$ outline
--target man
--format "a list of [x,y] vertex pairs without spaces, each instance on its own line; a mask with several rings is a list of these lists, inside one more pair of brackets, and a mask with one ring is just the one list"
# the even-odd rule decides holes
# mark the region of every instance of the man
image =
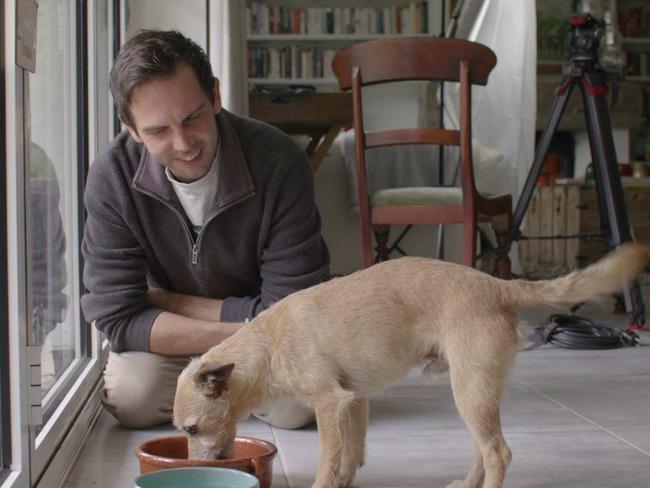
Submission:
[[[170,420],[177,377],[192,355],[198,355],[236,332],[245,322],[284,296],[322,281],[328,272],[329,254],[320,234],[320,219],[314,200],[312,175],[304,152],[285,134],[266,124],[234,115],[221,108],[218,81],[213,76],[207,56],[196,44],[176,31],[142,31],[123,46],[112,68],[110,86],[121,121],[127,127],[91,165],[85,192],[87,218],[82,249],[85,261],[84,282],[88,292],[82,299],[84,313],[110,340],[111,351],[105,373],[105,405],[124,426],[135,428],[150,426]],[[299,427],[311,421],[314,413],[290,399],[280,399],[258,416],[279,427]]]

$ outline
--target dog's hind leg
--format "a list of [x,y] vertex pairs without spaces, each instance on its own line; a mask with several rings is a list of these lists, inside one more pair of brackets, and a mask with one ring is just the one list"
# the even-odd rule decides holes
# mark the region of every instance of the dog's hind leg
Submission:
[[500,402],[503,386],[496,384],[500,381],[487,374],[471,375],[467,371],[461,372],[451,373],[454,394],[457,407],[466,424],[473,434],[478,448],[473,466],[464,483],[455,486],[465,488],[501,488],[506,471],[511,459],[511,453],[503,437],[500,422]]
[[[349,473],[342,472],[342,462],[344,455],[344,451],[351,442],[349,429],[350,421],[350,407],[354,400],[354,393],[338,387],[326,393],[321,393],[314,404],[319,434],[319,465],[316,480],[311,488],[339,488],[352,481],[348,479]],[[346,479],[340,478],[344,474]]]
[[452,484],[453,488],[501,488],[506,471],[511,459],[511,453],[503,437],[500,418],[500,403],[505,388],[507,372],[517,347],[518,337],[515,329],[500,321],[496,324],[492,321],[484,326],[490,329],[495,328],[494,333],[488,334],[478,334],[470,339],[472,346],[468,346],[467,337],[463,338],[463,344],[446,355],[450,365],[451,384],[456,404],[461,415],[474,437],[478,449],[473,466],[464,482]]
[[357,469],[361,467],[365,461],[365,446],[368,416],[368,411],[369,403],[367,398],[357,398],[350,404],[349,411],[347,432],[349,441],[343,444],[343,450],[340,479],[342,486],[346,486],[352,483],[355,477]]

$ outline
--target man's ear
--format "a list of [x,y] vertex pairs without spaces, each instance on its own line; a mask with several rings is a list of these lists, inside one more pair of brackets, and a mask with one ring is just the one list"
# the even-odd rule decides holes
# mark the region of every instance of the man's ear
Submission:
[[222,110],[222,105],[220,93],[220,85],[219,81],[216,77],[215,80],[215,85],[214,92],[215,99],[213,108],[214,112],[214,113],[218,113]]
[[208,363],[202,365],[200,369],[194,376],[194,380],[203,395],[210,398],[219,398],[227,388],[226,380],[228,379],[235,365],[232,363],[224,365],[217,365]]
[[141,144],[143,143],[143,141],[138,134],[136,129],[132,127],[129,125],[125,124],[132,138],[137,142]]

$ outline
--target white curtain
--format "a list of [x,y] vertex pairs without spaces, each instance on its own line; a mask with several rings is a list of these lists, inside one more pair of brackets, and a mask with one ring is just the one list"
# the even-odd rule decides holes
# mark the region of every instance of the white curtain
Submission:
[[[504,155],[503,161],[492,173],[491,178],[483,180],[481,190],[492,193],[505,192],[511,193],[516,201],[532,163],[534,154],[536,110],[536,25],[535,0],[484,0],[473,24],[461,17],[456,37],[469,39],[490,47],[497,55],[497,63],[489,78],[487,87],[474,87],[472,103],[473,136],[480,145],[496,149]],[[457,86],[449,85],[446,101],[447,123],[455,124],[457,117]],[[469,0],[468,5],[475,4],[475,0]]]
[[[497,56],[497,63],[489,78],[486,87],[475,87],[473,91],[472,108],[473,136],[480,147],[473,146],[475,159],[478,164],[481,158],[481,146],[497,150],[504,156],[494,168],[484,173],[477,185],[482,192],[512,194],[515,205],[526,178],[534,156],[536,109],[536,21],[535,0],[468,0],[464,5],[454,38],[463,38],[481,43],[491,48]],[[447,84],[445,92],[445,116],[447,127],[457,125],[458,101],[458,85]],[[512,252],[511,257],[516,268],[517,264],[516,253]]]
[[220,88],[223,106],[228,110],[239,115],[248,115],[248,104],[246,35],[245,18],[245,2],[238,0],[210,0],[210,31],[209,35],[210,59],[215,75],[220,81]]

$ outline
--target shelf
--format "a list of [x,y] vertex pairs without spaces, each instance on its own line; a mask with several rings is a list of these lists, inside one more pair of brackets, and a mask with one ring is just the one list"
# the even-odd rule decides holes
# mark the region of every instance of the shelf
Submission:
[[363,0],[349,0],[345,2],[294,0],[246,0],[246,35],[248,84],[275,85],[281,87],[292,85],[313,85],[318,92],[338,91],[338,83],[331,68],[332,59],[341,49],[360,42],[375,40],[413,37],[423,39],[434,37],[430,31],[441,23],[441,12],[434,0],[385,0],[378,2]]
[[285,79],[255,78],[248,78],[248,83],[268,85],[338,85],[338,81],[333,78],[294,78],[290,79],[284,78]]
[[561,75],[562,73],[563,67],[566,63],[566,61],[541,61],[537,63],[536,70],[538,76],[543,75]]
[[643,76],[625,76],[624,81],[639,83],[650,83],[650,75],[647,75]]
[[430,34],[316,34],[312,35],[292,34],[272,34],[270,35],[247,35],[247,41],[252,42],[276,42],[285,41],[302,42],[341,41],[358,41],[380,39],[384,38],[411,37],[434,37]]
[[650,38],[634,37],[628,37],[623,39],[622,41],[624,45],[637,45],[646,46],[650,47]]

